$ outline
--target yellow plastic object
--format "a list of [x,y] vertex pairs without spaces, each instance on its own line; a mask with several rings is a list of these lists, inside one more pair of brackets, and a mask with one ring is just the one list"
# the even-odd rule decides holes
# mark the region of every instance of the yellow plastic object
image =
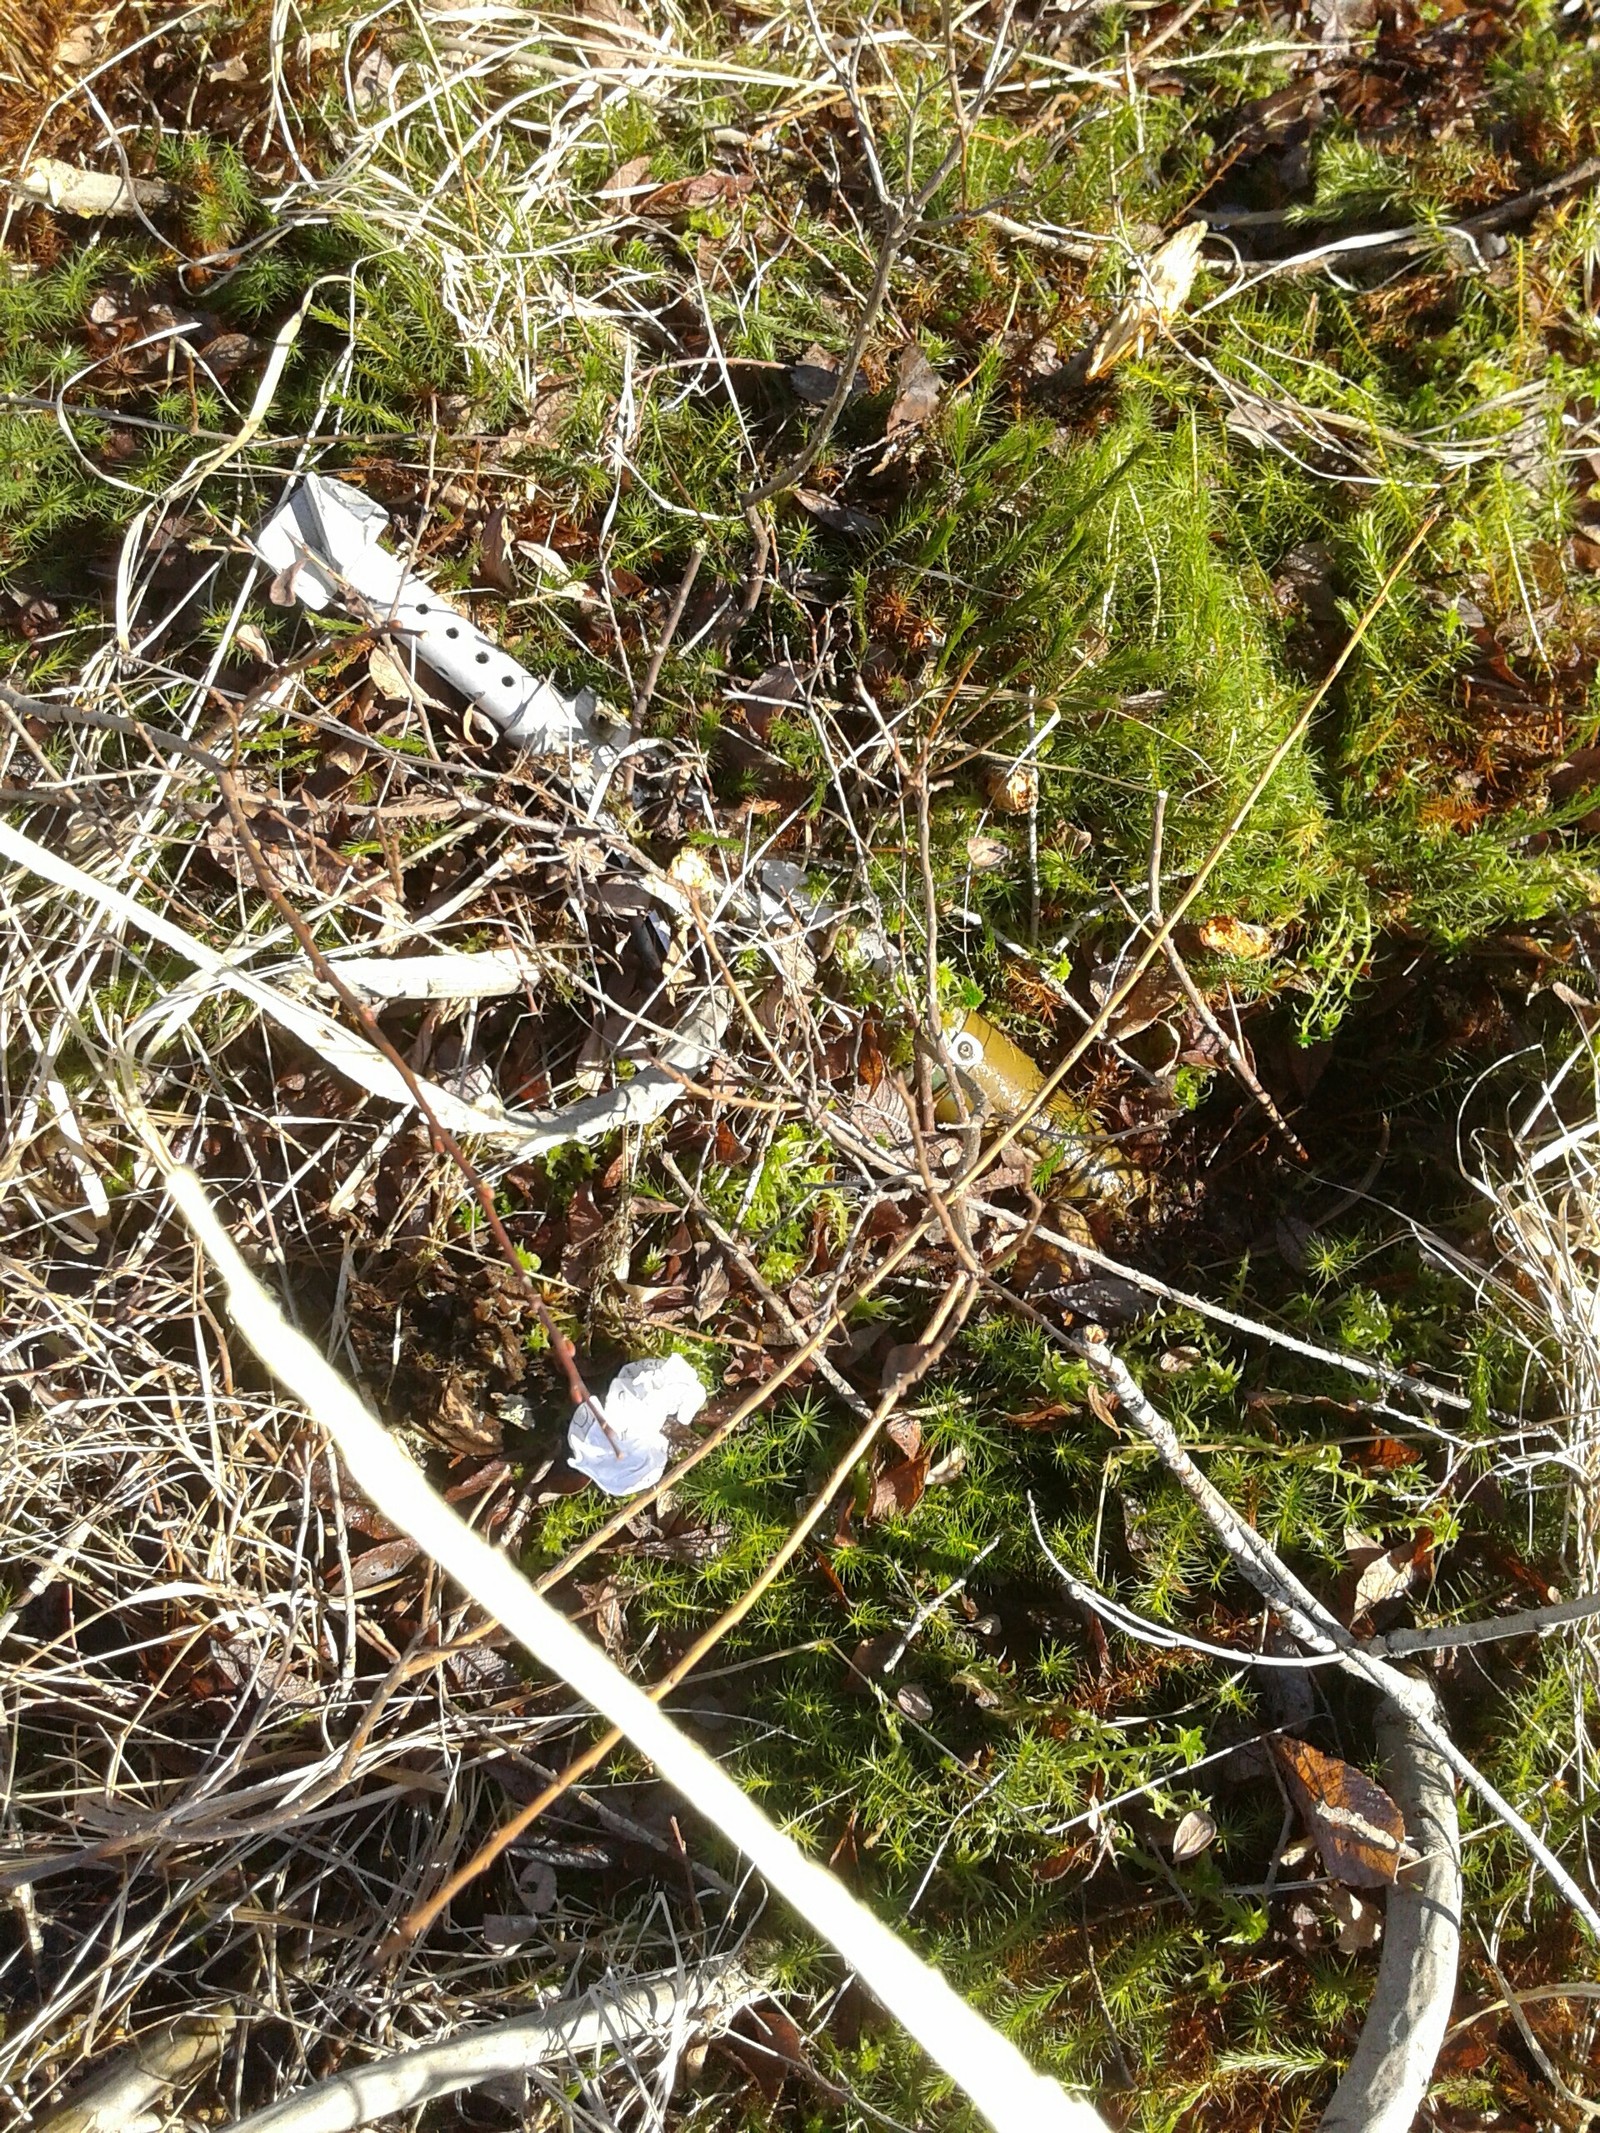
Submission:
[[[959,1011],[945,1024],[945,1050],[960,1081],[969,1110],[1007,1125],[1023,1114],[1046,1080],[1040,1068],[1000,1030],[975,1011]],[[1113,1201],[1127,1200],[1133,1188],[1133,1174],[1126,1160],[1095,1124],[1061,1094],[1049,1096],[1020,1136],[1038,1151],[1060,1152],[1065,1159],[1052,1182],[1055,1189],[1076,1197]],[[956,1123],[959,1107],[935,1066],[936,1116],[941,1123]]]

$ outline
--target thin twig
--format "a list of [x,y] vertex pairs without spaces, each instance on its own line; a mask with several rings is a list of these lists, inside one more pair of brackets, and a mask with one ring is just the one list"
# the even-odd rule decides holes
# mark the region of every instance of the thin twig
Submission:
[[[807,1540],[871,1446],[903,1394],[931,1368],[955,1336],[973,1291],[960,1279],[948,1288],[917,1349],[887,1388],[805,1512],[753,1583],[690,1647],[647,1693],[656,1703],[673,1690],[742,1621]],[[606,1759],[624,1739],[623,1729],[616,1726],[571,1761],[557,1777],[497,1830],[427,1901],[415,1907],[389,1937],[383,1952],[393,1957],[420,1938],[448,1905],[474,1881],[559,1798]]]

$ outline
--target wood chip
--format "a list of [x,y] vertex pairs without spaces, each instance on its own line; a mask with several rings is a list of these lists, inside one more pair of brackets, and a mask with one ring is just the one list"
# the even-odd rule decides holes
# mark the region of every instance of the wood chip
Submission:
[[57,211],[86,219],[107,216],[133,215],[141,209],[161,207],[171,199],[170,188],[156,179],[134,179],[131,187],[121,174],[92,171],[52,158],[36,158],[20,180],[9,181],[24,197]]

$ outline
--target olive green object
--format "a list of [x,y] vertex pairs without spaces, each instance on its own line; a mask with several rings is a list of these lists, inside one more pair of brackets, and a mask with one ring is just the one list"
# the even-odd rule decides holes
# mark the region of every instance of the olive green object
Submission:
[[[1045,1077],[1038,1065],[987,1019],[974,1011],[959,1011],[945,1023],[945,1049],[970,1110],[1008,1125],[1022,1115],[1044,1085]],[[1064,1161],[1052,1184],[1069,1197],[1114,1201],[1127,1200],[1135,1180],[1127,1160],[1093,1120],[1058,1092],[1047,1099],[1019,1136],[1037,1151],[1062,1154]],[[936,1117],[943,1123],[957,1122],[959,1107],[935,1065]]]

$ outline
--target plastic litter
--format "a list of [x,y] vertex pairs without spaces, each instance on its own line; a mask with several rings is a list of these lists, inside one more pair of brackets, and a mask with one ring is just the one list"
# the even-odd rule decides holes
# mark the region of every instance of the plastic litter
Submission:
[[278,576],[287,596],[318,613],[334,605],[357,613],[363,608],[393,632],[402,660],[408,651],[459,690],[511,740],[538,754],[581,752],[599,771],[614,753],[594,728],[595,699],[587,690],[568,700],[547,680],[537,679],[493,642],[466,615],[378,542],[389,516],[372,498],[346,484],[309,473],[253,537],[257,554]]
[[705,1403],[706,1391],[692,1367],[680,1354],[628,1363],[619,1370],[603,1400],[604,1424],[592,1400],[575,1409],[569,1428],[569,1454],[572,1465],[612,1496],[626,1496],[654,1486],[665,1470],[671,1450],[664,1430],[668,1421],[690,1422]]

